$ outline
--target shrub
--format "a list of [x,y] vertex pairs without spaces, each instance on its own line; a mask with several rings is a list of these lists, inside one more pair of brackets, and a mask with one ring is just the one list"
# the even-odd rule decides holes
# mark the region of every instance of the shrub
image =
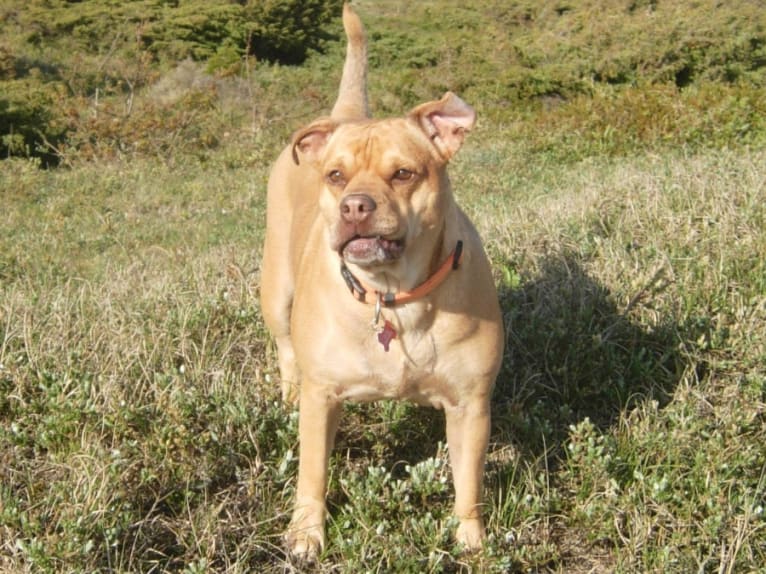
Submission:
[[330,36],[322,30],[329,22],[338,17],[342,4],[341,0],[258,0],[248,2],[245,11],[246,19],[252,22],[248,29],[250,52],[259,57],[274,61],[279,61],[290,64],[300,63],[305,60],[310,50],[318,50]]
[[62,97],[63,85],[56,83],[43,83],[35,78],[26,78],[2,82],[4,92],[0,97],[0,153],[4,158],[11,156],[40,157],[46,165],[54,165],[57,161],[54,149],[65,138],[66,126],[57,104]]
[[81,106],[82,111],[72,113],[69,125],[70,129],[67,140],[57,151],[66,163],[72,163],[76,161],[127,158],[138,156],[153,156],[168,160],[174,156],[216,147],[224,130],[220,124],[221,117],[210,111],[216,106],[217,96],[214,85],[208,85],[180,94],[177,99],[165,103],[143,98],[135,104],[129,114],[124,113],[120,105],[106,102],[97,109]]
[[174,62],[188,58],[203,61],[215,55],[220,46],[228,42],[234,42],[242,54],[245,41],[243,11],[239,4],[219,0],[212,2],[180,2],[172,10],[156,11],[155,20],[143,30],[141,40],[144,47],[152,52],[160,60],[167,62]]

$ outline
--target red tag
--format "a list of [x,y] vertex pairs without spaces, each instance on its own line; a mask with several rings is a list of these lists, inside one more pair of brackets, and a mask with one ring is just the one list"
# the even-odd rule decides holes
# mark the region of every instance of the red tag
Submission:
[[390,343],[397,335],[390,321],[386,320],[383,328],[381,332],[379,332],[377,336],[378,340],[382,345],[385,352],[389,352]]

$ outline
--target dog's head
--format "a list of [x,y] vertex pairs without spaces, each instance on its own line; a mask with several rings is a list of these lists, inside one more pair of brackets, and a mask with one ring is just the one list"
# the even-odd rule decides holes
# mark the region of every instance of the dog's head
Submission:
[[439,229],[443,222],[447,206],[451,199],[445,166],[462,145],[465,134],[475,123],[475,111],[453,93],[447,93],[442,99],[417,106],[407,117],[386,120],[339,123],[331,119],[317,120],[298,132],[293,138],[293,156],[296,162],[308,161],[323,174],[319,208],[326,221],[330,248],[338,252],[345,261],[366,268],[389,264],[402,258],[426,231]]

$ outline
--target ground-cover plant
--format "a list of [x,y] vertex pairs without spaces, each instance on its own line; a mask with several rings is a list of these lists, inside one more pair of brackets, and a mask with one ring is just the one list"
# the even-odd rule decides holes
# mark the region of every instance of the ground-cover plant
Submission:
[[[487,129],[469,145],[453,173],[457,192],[481,228],[496,269],[509,333],[507,357],[493,401],[493,441],[488,468],[486,509],[491,535],[487,551],[475,557],[460,556],[448,541],[451,493],[439,413],[395,402],[348,408],[333,463],[329,548],[319,569],[453,571],[466,566],[481,571],[686,571],[690,569],[750,571],[764,560],[764,304],[764,152],[716,152],[592,160],[567,166],[551,165],[547,159],[510,179],[506,169],[475,170],[498,150],[497,133]],[[256,295],[266,161],[233,167],[224,152],[211,163],[189,158],[182,163],[132,162],[49,172],[19,160],[2,163],[7,209],[3,222],[0,361],[3,567],[11,571],[111,570],[116,571],[279,571],[289,562],[279,546],[294,488],[297,455],[295,415],[279,405],[274,358],[260,318]],[[506,139],[508,163],[518,144]]]

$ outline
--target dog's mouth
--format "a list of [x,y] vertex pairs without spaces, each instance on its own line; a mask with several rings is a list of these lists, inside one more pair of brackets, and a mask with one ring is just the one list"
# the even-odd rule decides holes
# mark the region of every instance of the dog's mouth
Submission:
[[380,236],[361,236],[357,235],[345,242],[341,247],[339,251],[345,261],[359,265],[366,266],[388,262],[397,260],[404,253],[404,241],[397,239],[387,239]]

